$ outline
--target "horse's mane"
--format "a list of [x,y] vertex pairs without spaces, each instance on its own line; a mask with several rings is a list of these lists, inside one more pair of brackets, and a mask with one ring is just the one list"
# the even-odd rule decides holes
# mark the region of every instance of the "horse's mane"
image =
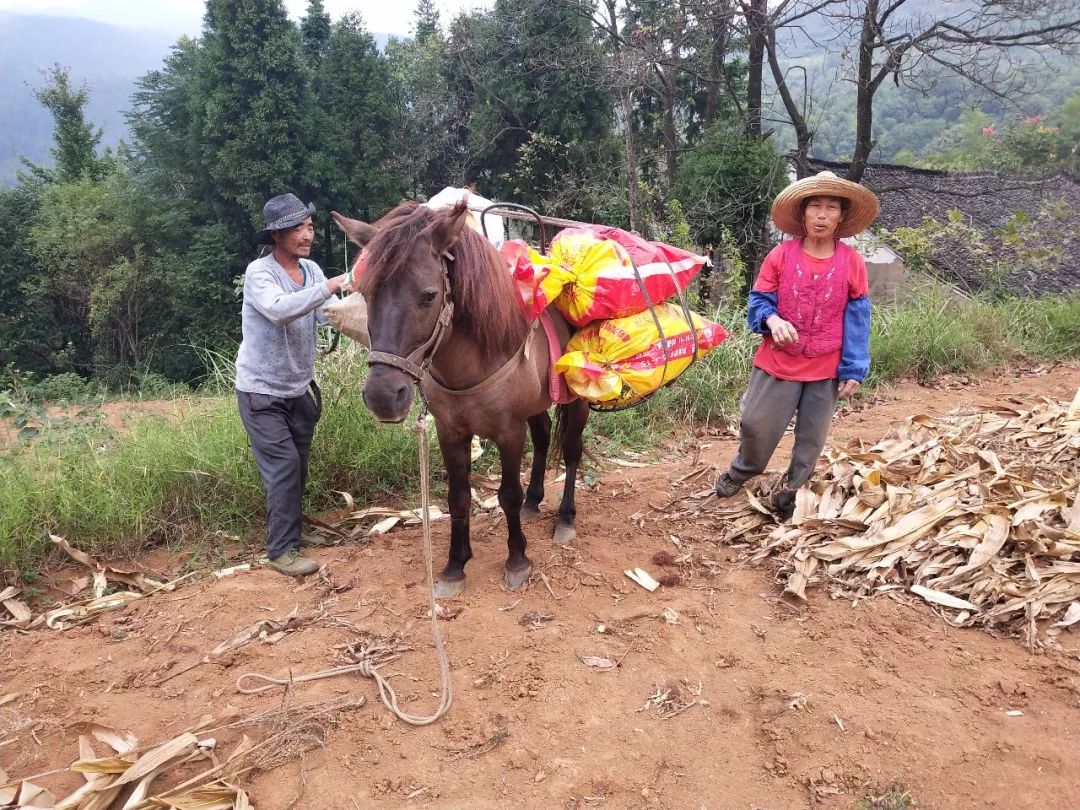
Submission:
[[[449,251],[455,257],[450,269],[451,295],[455,305],[454,328],[465,330],[486,353],[520,345],[527,334],[528,324],[518,305],[513,281],[504,259],[483,236],[466,225]],[[407,269],[411,256],[421,240],[432,240],[436,229],[443,221],[459,215],[461,207],[436,211],[414,202],[403,202],[374,224],[378,232],[365,248],[367,264],[359,279],[359,290],[370,302],[379,287]]]

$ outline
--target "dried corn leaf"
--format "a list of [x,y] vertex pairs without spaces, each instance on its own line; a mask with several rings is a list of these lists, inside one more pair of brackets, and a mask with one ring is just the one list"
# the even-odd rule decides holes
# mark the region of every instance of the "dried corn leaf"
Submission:
[[117,609],[143,597],[143,594],[129,591],[123,591],[105,595],[55,609],[44,614],[44,622],[49,628],[61,630],[92,618],[98,614]]
[[50,540],[61,548],[71,557],[78,562],[87,567],[93,569],[99,569],[100,565],[96,560],[83,552],[79,551],[71,546],[65,538],[55,535],[50,534]]
[[1068,628],[1075,624],[1080,623],[1080,601],[1076,601],[1071,603],[1065,614],[1061,620],[1052,625],[1056,628]]
[[0,622],[3,625],[8,625],[21,627],[29,624],[32,618],[32,614],[30,608],[23,602],[12,597],[0,600],[5,610],[11,615],[12,619]]
[[134,750],[138,744],[138,738],[129,730],[120,731],[94,723],[86,725],[86,730],[96,739],[112,748],[117,754],[123,756]]
[[86,774],[123,774],[136,762],[137,758],[133,753],[121,756],[100,757],[86,760],[80,759],[70,766],[71,770]]
[[177,810],[234,810],[234,808],[250,808],[250,801],[245,793],[237,787],[221,782],[194,787],[178,794],[172,794],[165,798],[151,797],[150,802],[152,806]]
[[367,532],[368,536],[379,535],[384,534],[392,529],[402,521],[401,517],[397,515],[393,515],[382,520],[373,525]]
[[95,792],[79,806],[79,810],[113,810],[114,803],[120,795],[123,788],[122,786],[105,786]]
[[0,789],[0,806],[7,808],[53,808],[55,804],[55,799],[49,791],[40,786],[28,781],[23,781],[18,786]]
[[192,734],[186,732],[173,739],[145,753],[113,782],[113,786],[118,786],[137,781],[171,764],[178,759],[185,758],[196,751],[198,744],[197,738]]
[[956,597],[944,592],[935,590],[918,585],[912,585],[910,589],[912,592],[929,602],[954,609],[961,610],[977,611],[979,607],[966,600]]
[[229,639],[221,643],[210,652],[210,656],[218,656],[243,646],[260,637],[265,637],[275,633],[284,632],[297,629],[311,619],[299,617],[297,605],[287,616],[280,620],[266,619],[255,623],[244,629]]

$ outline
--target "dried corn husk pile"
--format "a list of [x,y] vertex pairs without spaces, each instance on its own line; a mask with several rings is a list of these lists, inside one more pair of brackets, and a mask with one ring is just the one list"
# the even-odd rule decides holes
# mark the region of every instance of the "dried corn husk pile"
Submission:
[[[88,734],[79,736],[79,757],[70,767],[70,771],[82,774],[85,780],[81,787],[66,797],[58,799],[47,789],[28,780],[7,783],[6,774],[0,772],[0,796],[0,806],[18,808],[54,808],[58,810],[110,810],[114,808],[176,808],[208,810],[227,810],[252,807],[246,793],[232,782],[243,769],[243,759],[254,747],[247,737],[222,761],[215,754],[216,741],[212,738],[200,739],[189,731],[150,749],[139,750],[137,738],[128,731],[118,731],[97,725],[90,725]],[[151,784],[163,773],[194,762],[201,762],[199,776],[160,794],[151,791]],[[94,747],[95,741],[111,749],[108,755],[102,757]]]
[[799,490],[794,517],[786,524],[778,524],[757,493],[732,505],[719,501],[707,490],[676,501],[661,510],[665,519],[682,519],[710,526],[724,543],[744,546],[752,559],[777,558],[786,592],[804,600],[807,585],[824,584],[846,596],[910,592],[940,608],[956,626],[974,625],[1012,634],[1023,632],[1034,646],[1037,621],[1052,620],[1051,635],[1080,621],[1080,390],[1071,405],[1047,400],[991,409],[958,411],[939,417],[916,415],[873,447],[830,448],[811,488]]
[[0,628],[11,627],[26,630],[34,629],[44,625],[52,629],[63,630],[89,621],[104,613],[124,607],[134,601],[162,591],[172,591],[179,582],[190,574],[172,582],[158,582],[136,567],[106,565],[74,547],[63,537],[50,535],[51,541],[66,552],[73,560],[89,569],[89,574],[72,580],[68,592],[76,599],[35,616],[28,605],[18,598],[22,593],[17,586],[10,586],[0,591]]
[[[254,810],[255,806],[237,781],[251,771],[269,771],[325,743],[329,728],[338,724],[344,713],[365,705],[364,699],[347,698],[296,706],[291,704],[288,692],[280,707],[252,717],[242,717],[231,707],[223,717],[203,716],[197,724],[164,743],[145,746],[130,731],[113,729],[94,723],[86,723],[78,739],[78,758],[66,771],[83,775],[84,783],[62,799],[37,782],[65,771],[51,771],[31,778],[12,780],[0,769],[0,808],[49,808],[59,810]],[[262,738],[256,742],[245,733],[227,753],[211,733],[257,729],[265,729]]]

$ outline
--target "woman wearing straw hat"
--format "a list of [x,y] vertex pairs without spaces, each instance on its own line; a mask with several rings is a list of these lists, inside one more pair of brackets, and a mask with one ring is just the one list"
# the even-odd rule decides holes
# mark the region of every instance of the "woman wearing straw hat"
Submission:
[[772,506],[785,520],[793,513],[796,490],[809,480],[824,445],[837,399],[853,395],[869,371],[870,306],[866,268],[862,256],[839,239],[864,231],[878,215],[879,203],[872,191],[826,171],[791,184],[776,197],[771,210],[775,226],[793,238],[782,242],[767,255],[749,297],[748,321],[751,330],[765,336],[755,356],[749,386],[741,401],[740,447],[728,470],[719,476],[714,489],[719,497],[732,497],[752,478],[765,470],[793,415],[796,419],[793,454],[781,487],[773,495]]

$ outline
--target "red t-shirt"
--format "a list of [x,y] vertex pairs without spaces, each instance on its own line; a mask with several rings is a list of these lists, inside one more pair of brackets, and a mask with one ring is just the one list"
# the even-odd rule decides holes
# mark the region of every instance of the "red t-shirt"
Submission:
[[[754,366],[779,379],[806,382],[835,378],[841,358],[841,349],[815,358],[789,354],[777,347],[770,335],[766,334],[754,358]],[[765,259],[753,287],[757,292],[777,293],[783,264],[783,244],[775,247]],[[848,276],[849,300],[868,295],[868,283],[865,262],[856,250],[852,250]],[[804,250],[801,254],[801,265],[815,276],[829,271],[833,258],[820,259],[809,255]]]

